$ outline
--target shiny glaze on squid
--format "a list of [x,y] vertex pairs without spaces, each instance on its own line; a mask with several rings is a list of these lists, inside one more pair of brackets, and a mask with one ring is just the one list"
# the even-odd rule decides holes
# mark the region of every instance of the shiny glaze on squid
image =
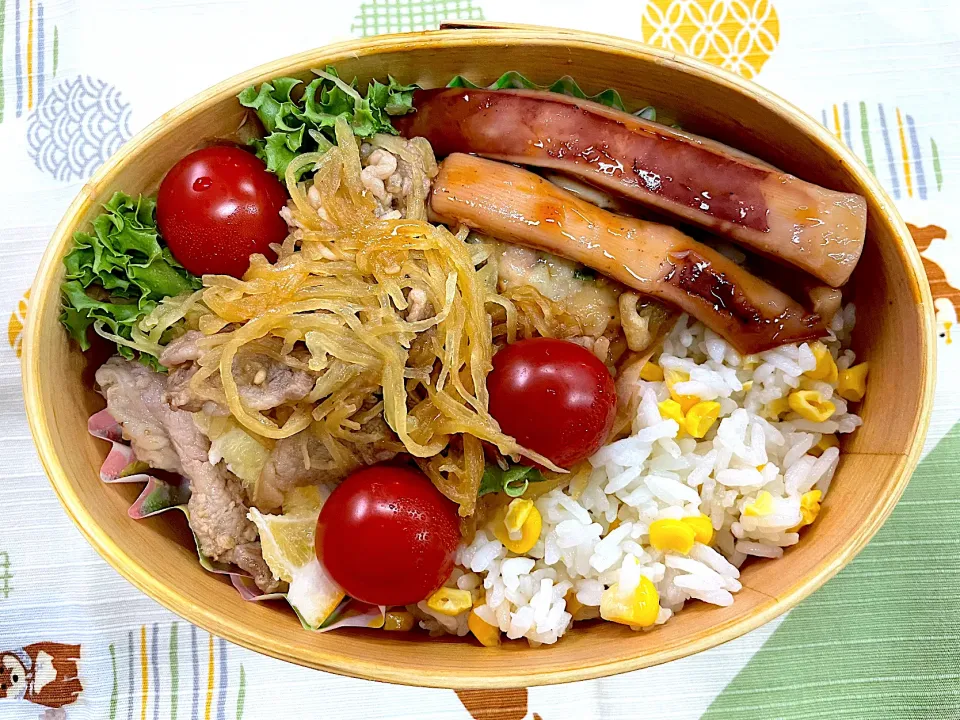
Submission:
[[814,339],[826,334],[820,316],[807,312],[791,298],[703,244],[672,227],[610,213],[584,201],[525,169],[464,154],[452,154],[442,162],[430,198],[430,209],[437,220],[453,225],[460,223],[497,238],[550,252],[584,264],[641,292],[675,304],[730,341],[742,353],[756,353],[782,344]]
[[590,183],[701,226],[768,255],[801,268],[834,287],[847,281],[861,254],[866,226],[865,201],[858,195],[831,191],[784,173],[759,160],[727,146],[590,102],[552,93],[522,90],[455,89],[418,90],[413,98],[417,112],[393,120],[398,129],[408,137],[421,136],[429,140],[438,156],[462,151],[514,163],[549,168],[574,175]]

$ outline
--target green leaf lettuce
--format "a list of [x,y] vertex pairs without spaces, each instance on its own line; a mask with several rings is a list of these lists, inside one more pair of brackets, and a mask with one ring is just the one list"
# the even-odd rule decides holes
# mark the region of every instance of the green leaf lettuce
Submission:
[[138,356],[146,364],[157,367],[158,344],[146,342],[137,327],[141,320],[156,309],[159,303],[167,298],[193,292],[201,287],[200,279],[187,272],[161,242],[155,219],[155,199],[141,197],[136,200],[118,191],[104,206],[104,212],[92,222],[92,232],[77,232],[74,236],[74,246],[64,259],[66,273],[62,288],[62,311],[60,320],[83,350],[89,349],[88,329],[93,326],[95,331],[117,343],[120,354],[129,359]]
[[[625,112],[625,107],[619,92],[614,89],[609,88],[591,96],[587,95],[573,78],[565,75],[550,85],[539,85],[533,82],[517,71],[508,71],[487,88],[492,90],[513,89],[526,89],[558,93],[577,98],[589,100]],[[447,87],[454,88],[469,88],[476,89],[480,87],[461,75],[457,75],[448,83]],[[633,114],[651,121],[657,121],[656,110],[651,106],[646,106]]]
[[347,119],[356,137],[368,137],[378,133],[398,134],[389,118],[411,112],[413,94],[417,85],[402,85],[390,76],[386,84],[376,81],[369,83],[365,96],[357,92],[357,79],[348,84],[339,78],[334,68],[328,66],[325,71],[313,70],[319,76],[305,86],[299,95],[293,91],[303,83],[295,78],[283,77],[264,83],[259,87],[248,87],[237,96],[241,104],[255,111],[266,132],[265,137],[252,140],[251,144],[259,157],[282,179],[288,163],[299,154],[326,150],[335,139],[333,128],[338,117]]

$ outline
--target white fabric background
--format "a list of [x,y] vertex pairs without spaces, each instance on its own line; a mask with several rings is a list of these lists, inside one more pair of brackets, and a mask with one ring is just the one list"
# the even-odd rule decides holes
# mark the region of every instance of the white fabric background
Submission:
[[[172,623],[177,622],[180,639],[180,717],[191,717],[190,627],[129,586],[89,547],[61,510],[36,458],[24,415],[18,360],[12,348],[0,342],[0,549],[9,555],[12,591],[0,597],[0,651],[42,640],[81,643],[84,691],[78,703],[65,709],[67,718],[110,718],[113,673],[109,648],[112,643],[120,673],[116,717],[141,717],[138,678],[133,698],[127,695],[127,649],[131,631],[137,649],[142,626],[150,637],[156,624],[160,638],[159,693],[152,679],[146,717],[168,717],[170,701],[163,699],[155,712],[153,697],[167,698],[172,678],[165,645]],[[954,1],[776,0],[780,26],[778,47],[756,80],[819,118],[823,109],[844,101],[902,107],[916,118],[920,138],[936,137],[943,169],[943,192],[931,191],[927,200],[904,199],[899,206],[909,222],[957,227],[957,198],[952,188],[960,145],[956,119],[960,104],[960,4]],[[349,37],[359,0],[328,0],[291,4],[228,0],[53,0],[45,4],[47,27],[59,24],[59,78],[87,75],[108,80],[131,106],[130,128],[134,133],[172,106],[232,74],[281,56]],[[217,673],[226,665],[225,717],[236,717],[241,664],[245,679],[244,718],[468,718],[453,692],[392,687],[305,670],[216,641]],[[529,690],[529,708],[544,718],[697,718],[777,626],[775,622],[725,646],[669,665],[598,681]],[[46,241],[82,181],[59,181],[37,169],[25,145],[27,118],[13,116],[13,74],[5,74],[6,116],[0,127],[0,309],[7,318],[29,286]],[[640,38],[644,0],[584,3],[567,0],[481,0],[485,19],[557,25]],[[941,342],[938,400],[928,443],[931,447],[960,417],[956,346]],[[960,286],[960,252],[938,242],[929,251]],[[31,704],[0,701],[0,720],[38,717],[43,709]],[[205,691],[208,635],[198,632],[202,700]],[[3,67],[12,68],[12,25],[8,19]]]

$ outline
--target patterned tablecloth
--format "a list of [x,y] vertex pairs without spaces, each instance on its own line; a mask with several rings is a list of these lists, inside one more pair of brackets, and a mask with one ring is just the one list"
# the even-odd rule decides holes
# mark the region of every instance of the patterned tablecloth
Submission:
[[[217,718],[486,718],[500,720],[583,718],[960,718],[960,372],[960,342],[953,341],[960,304],[960,210],[955,169],[960,158],[960,5],[956,0],[628,0],[587,3],[571,0],[331,0],[286,4],[231,0],[0,0],[0,253],[3,259],[0,307],[9,337],[0,354],[0,720],[16,718]],[[754,79],[804,108],[857,153],[895,199],[921,249],[937,306],[939,366],[937,397],[924,459],[894,514],[867,549],[842,573],[791,613],[736,641],[668,665],[597,681],[516,691],[460,693],[388,686],[306,670],[237,648],[178,619],[128,585],[88,546],[63,512],[40,467],[24,415],[18,356],[29,285],[53,227],[83,182],[125,140],[171,106],[225,77],[268,60],[351,36],[429,28],[449,18],[550,24],[623,35],[700,57]],[[49,656],[24,678],[14,675],[42,653]]]

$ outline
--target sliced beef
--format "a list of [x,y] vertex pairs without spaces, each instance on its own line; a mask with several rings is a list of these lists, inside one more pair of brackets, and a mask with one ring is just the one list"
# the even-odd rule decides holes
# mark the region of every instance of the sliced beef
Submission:
[[407,298],[409,304],[406,313],[405,319],[410,322],[415,322],[432,317],[435,313],[433,306],[429,301],[426,292],[419,288],[412,288],[409,292]]
[[260,589],[267,593],[282,591],[286,584],[282,581],[276,580],[262,556],[261,545],[258,541],[238,546],[231,553],[231,561],[249,574]]
[[[248,519],[238,479],[223,468],[209,463],[209,440],[198,428],[189,412],[172,408],[165,400],[167,378],[135,362],[113,357],[97,371],[96,378],[111,414],[121,425],[138,459],[155,468],[181,473],[190,480],[191,495],[188,505],[191,526],[203,554],[215,560],[226,562],[243,562],[252,569],[260,552],[256,528]],[[259,574],[251,572],[256,580]]]
[[194,361],[173,367],[168,374],[164,398],[172,408],[195,412],[199,411],[203,407],[204,400],[195,393],[190,386],[190,381],[200,368]]
[[266,354],[254,353],[239,353],[233,364],[233,373],[239,389],[240,396],[246,406],[253,410],[266,411],[281,405],[301,400],[314,388],[315,376],[305,371],[292,368]]
[[113,357],[97,370],[95,377],[112,416],[122,426],[124,437],[129,441],[138,459],[153,468],[178,473],[183,472],[180,459],[164,425],[165,418],[169,408],[163,401],[166,385],[166,378],[138,363]]
[[376,439],[369,443],[356,445],[353,449],[363,465],[371,465],[392,460],[402,450],[402,446],[396,436],[390,428],[381,414],[362,424],[360,432]]
[[269,509],[279,507],[286,492],[296,487],[336,482],[344,478],[347,474],[364,465],[371,465],[393,459],[397,455],[399,443],[382,416],[378,415],[360,426],[361,432],[377,439],[369,443],[351,446],[352,457],[345,467],[336,462],[327,447],[311,428],[277,442],[262,472],[258,489],[258,503]]
[[159,358],[160,364],[169,368],[193,361],[199,360],[202,354],[198,341],[204,337],[202,333],[195,330],[191,330],[170,342],[164,349]]
[[230,415],[230,411],[226,406],[199,395],[189,383],[200,368],[195,362],[190,362],[175,367],[168,373],[166,389],[164,396],[165,401],[174,409],[196,412],[201,411],[208,415],[222,417]]
[[278,440],[268,460],[261,473],[258,489],[258,504],[262,508],[275,508],[281,505],[284,493],[298,486],[314,485],[341,480],[345,473],[335,461],[327,448],[311,429],[307,429],[292,436]]
[[[281,405],[301,400],[314,388],[315,375],[303,370],[289,366],[266,353],[241,350],[234,360],[232,369],[239,393],[245,405],[253,410],[268,411]],[[192,411],[202,410],[214,415],[228,415],[226,409],[194,391],[189,382],[198,369],[197,363],[202,353],[197,342],[204,336],[197,331],[189,331],[168,345],[160,357],[161,364],[171,369],[167,399],[172,407]],[[210,379],[212,393],[222,396],[222,386],[218,375]]]
[[239,545],[257,540],[257,529],[247,518],[248,509],[244,502],[239,481],[222,467],[212,465],[209,461],[209,441],[196,425],[190,413],[170,409],[166,426],[181,459],[184,475],[191,480],[191,495],[188,505],[191,526],[197,536],[201,551],[206,555],[218,560]]

